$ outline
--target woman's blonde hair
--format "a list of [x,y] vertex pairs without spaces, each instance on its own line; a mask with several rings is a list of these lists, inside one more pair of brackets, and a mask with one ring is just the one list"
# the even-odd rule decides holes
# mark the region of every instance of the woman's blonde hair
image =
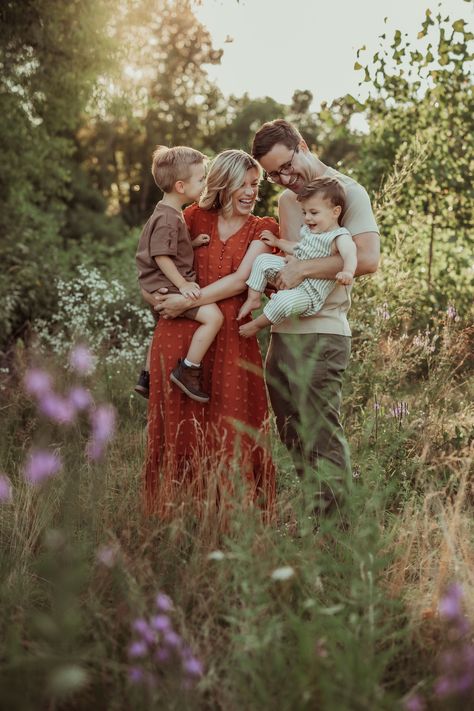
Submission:
[[241,187],[248,169],[257,169],[260,180],[261,174],[261,168],[254,158],[242,150],[226,150],[217,155],[211,164],[206,180],[206,185],[199,202],[201,208],[207,210],[216,209],[221,210],[224,217],[228,217],[232,210],[232,194]]

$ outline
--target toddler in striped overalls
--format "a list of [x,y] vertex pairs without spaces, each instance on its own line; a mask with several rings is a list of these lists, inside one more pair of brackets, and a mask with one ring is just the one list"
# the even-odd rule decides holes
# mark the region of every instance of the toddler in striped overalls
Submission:
[[[270,246],[275,247],[302,260],[326,257],[339,253],[343,260],[343,269],[335,275],[335,279],[320,279],[306,278],[295,288],[277,291],[265,306],[262,315],[239,328],[240,335],[244,337],[253,336],[261,329],[273,324],[278,324],[288,318],[314,315],[319,312],[328,296],[337,284],[351,285],[357,264],[356,248],[349,231],[338,223],[344,210],[345,192],[341,183],[335,178],[323,176],[315,179],[305,186],[297,198],[302,207],[304,221],[298,242],[278,238],[268,231],[262,232],[261,239]],[[241,319],[260,306],[261,296],[269,282],[273,281],[278,273],[286,264],[284,257],[272,254],[262,254],[255,259],[249,278],[246,283],[249,287],[247,299],[240,310],[237,319]]]

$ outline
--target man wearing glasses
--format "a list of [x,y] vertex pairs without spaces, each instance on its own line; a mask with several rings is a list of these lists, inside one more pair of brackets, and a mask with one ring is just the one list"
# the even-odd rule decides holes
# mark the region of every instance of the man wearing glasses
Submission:
[[[347,319],[347,312],[350,306],[350,287],[336,286],[316,316],[289,320],[273,327],[266,365],[266,379],[280,437],[290,450],[299,476],[313,471],[318,462],[317,506],[324,510],[332,507],[346,488],[351,476],[350,453],[340,420],[342,377],[349,361],[351,332]],[[289,240],[298,240],[303,220],[303,213],[296,197],[307,182],[316,177],[330,176],[339,179],[346,191],[346,206],[341,222],[351,233],[357,248],[357,276],[377,271],[380,253],[379,234],[367,192],[354,180],[325,165],[312,153],[295,127],[281,118],[264,124],[255,135],[251,153],[266,172],[266,178],[285,189],[279,199],[280,237]],[[320,259],[302,260],[287,256],[287,265],[281,270],[274,286],[280,289],[291,289],[307,278],[332,280],[343,265],[340,255]]]

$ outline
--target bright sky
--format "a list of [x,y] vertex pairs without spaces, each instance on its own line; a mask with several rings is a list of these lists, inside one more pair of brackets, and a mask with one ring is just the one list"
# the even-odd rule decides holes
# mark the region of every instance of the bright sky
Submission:
[[[317,108],[322,101],[330,101],[347,93],[363,98],[358,86],[362,73],[353,69],[357,49],[366,44],[368,51],[361,58],[370,58],[378,47],[378,36],[386,31],[388,40],[392,38],[395,30],[400,29],[415,40],[428,6],[434,15],[440,11],[443,17],[449,15],[453,21],[462,18],[472,27],[474,23],[474,3],[461,0],[379,0],[239,0],[202,0],[202,5],[195,8],[195,14],[211,33],[215,47],[225,49],[220,66],[207,68],[209,76],[216,82],[225,95],[248,93],[252,98],[269,96],[284,103],[290,103],[294,89],[309,89],[314,95],[313,108]],[[232,38],[233,42],[225,42],[226,38]]]

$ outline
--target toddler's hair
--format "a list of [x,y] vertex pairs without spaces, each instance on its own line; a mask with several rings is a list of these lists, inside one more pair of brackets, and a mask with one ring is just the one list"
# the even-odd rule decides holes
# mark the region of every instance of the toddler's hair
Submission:
[[171,191],[178,180],[185,180],[189,178],[191,174],[191,166],[200,164],[207,160],[206,156],[197,150],[184,146],[177,146],[169,148],[165,146],[157,146],[153,154],[152,169],[152,173],[156,184],[162,191],[166,193]]
[[322,194],[323,198],[329,200],[333,206],[341,206],[341,214],[344,212],[346,196],[344,187],[340,181],[336,178],[323,176],[314,179],[305,185],[297,196],[297,201],[302,202],[318,194]]

